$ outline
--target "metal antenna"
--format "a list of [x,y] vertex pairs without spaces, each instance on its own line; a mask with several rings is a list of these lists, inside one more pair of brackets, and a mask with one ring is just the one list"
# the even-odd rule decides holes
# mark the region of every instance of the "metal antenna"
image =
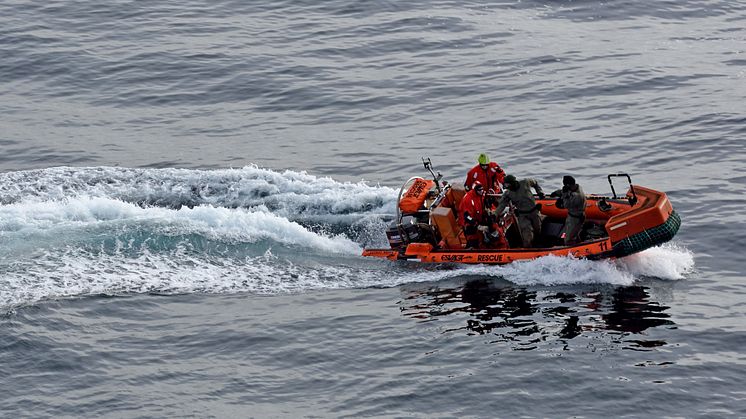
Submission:
[[432,163],[429,157],[425,158],[426,157],[422,157],[422,161],[424,166],[431,174],[435,182],[436,186],[437,189],[440,194],[441,190],[440,181],[442,179],[442,175],[439,171],[437,175],[433,172]]

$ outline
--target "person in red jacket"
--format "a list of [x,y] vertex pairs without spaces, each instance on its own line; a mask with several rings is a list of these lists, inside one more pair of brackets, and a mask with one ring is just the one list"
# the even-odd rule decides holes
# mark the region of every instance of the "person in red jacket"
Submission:
[[463,227],[466,240],[466,248],[478,248],[482,240],[482,235],[480,228],[485,218],[484,197],[484,188],[480,181],[477,180],[472,183],[472,187],[465,195],[460,202],[458,218],[459,224]]
[[509,246],[505,238],[503,230],[496,221],[495,217],[490,215],[485,207],[485,192],[481,182],[475,181],[472,188],[462,199],[459,206],[459,215],[458,219],[460,224],[463,228],[466,240],[466,248],[471,248],[473,249],[482,247],[491,248],[505,248]]
[[495,162],[491,162],[487,154],[482,153],[477,157],[478,165],[474,166],[468,173],[464,185],[466,190],[468,191],[472,188],[475,181],[479,181],[488,192],[497,193],[501,193],[502,189],[502,184],[504,180],[505,173],[501,167]]

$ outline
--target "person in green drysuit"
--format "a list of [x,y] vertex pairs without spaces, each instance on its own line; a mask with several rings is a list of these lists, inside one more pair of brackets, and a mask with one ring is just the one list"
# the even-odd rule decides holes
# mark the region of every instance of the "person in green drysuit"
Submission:
[[544,193],[538,182],[534,179],[530,178],[523,179],[519,181],[512,174],[505,177],[504,184],[506,188],[499,202],[496,213],[501,214],[504,209],[511,203],[516,207],[515,213],[517,217],[523,247],[526,248],[533,246],[535,237],[539,235],[541,231],[541,221],[539,215],[539,207],[536,203],[531,188],[535,189],[540,199],[544,199]]
[[581,186],[577,184],[575,180],[572,176],[567,175],[563,177],[563,188],[559,190],[552,192],[551,196],[559,197],[556,204],[558,208],[564,208],[568,211],[561,237],[563,237],[565,245],[577,244],[580,240],[580,235],[585,219],[586,196]]

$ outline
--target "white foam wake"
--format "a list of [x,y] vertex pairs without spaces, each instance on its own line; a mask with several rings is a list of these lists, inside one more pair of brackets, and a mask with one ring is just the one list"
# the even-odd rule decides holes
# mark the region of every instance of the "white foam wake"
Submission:
[[145,169],[102,167],[79,168],[61,167],[27,171],[0,173],[0,197],[5,204],[23,201],[52,201],[83,196],[109,198],[151,206],[173,207],[209,205],[214,207],[245,208],[262,206],[282,217],[292,219],[304,216],[318,216],[344,214],[393,214],[396,191],[388,187],[370,186],[365,183],[338,182],[328,177],[318,177],[302,172],[289,171],[279,172],[252,166],[238,169],[208,170],[176,169]]
[[125,251],[94,251],[72,246],[64,249],[53,249],[40,252],[31,259],[20,260],[3,266],[4,271],[0,278],[0,309],[8,309],[46,299],[88,295],[155,292],[160,293],[224,293],[245,292],[265,294],[307,292],[312,290],[378,287],[390,287],[419,282],[436,282],[457,278],[488,277],[510,281],[519,286],[546,286],[607,284],[627,287],[643,277],[654,277],[668,280],[682,278],[693,269],[693,259],[690,252],[680,247],[669,245],[644,252],[635,257],[616,261],[596,261],[552,256],[505,266],[454,266],[448,269],[439,269],[429,265],[402,264],[368,260],[364,263],[348,264],[353,259],[343,258],[319,263],[303,258],[297,260],[273,256],[268,250],[263,256],[234,257],[218,254],[196,253],[185,246],[165,251],[152,252],[147,248],[141,249],[133,255]]
[[410,274],[409,282],[435,281],[464,276],[490,277],[504,279],[520,286],[548,286],[606,284],[622,286],[628,286],[643,278],[653,278],[667,280],[675,280],[684,279],[687,274],[692,272],[694,267],[694,256],[689,250],[674,244],[665,244],[622,259],[594,261],[569,257],[548,256],[528,261],[523,261],[501,266],[485,265],[475,265],[457,266],[452,270],[431,272],[425,271]]
[[434,281],[467,276],[488,277],[506,280],[520,286],[526,286],[541,285],[550,286],[574,284],[598,284],[629,285],[634,283],[634,275],[618,268],[612,262],[604,261],[592,261],[568,257],[548,256],[533,260],[516,262],[506,265],[499,266],[493,265],[473,265],[457,266],[452,270],[447,270],[432,272],[419,272],[411,274],[410,278],[411,282]]
[[639,253],[628,256],[617,261],[617,265],[622,269],[638,277],[648,277],[669,280],[677,280],[684,279],[687,274],[693,272],[695,263],[693,253],[687,249],[674,243],[667,243],[661,246],[652,248]]
[[276,258],[268,251],[262,256],[236,259],[197,254],[181,247],[167,253],[154,252],[144,249],[135,256],[118,253],[96,253],[76,248],[71,248],[61,251],[47,252],[37,255],[34,261],[21,262],[10,265],[0,278],[0,311],[48,299],[93,295],[114,295],[130,293],[224,293],[247,292],[262,294],[301,292],[313,289],[350,287],[357,275],[345,268],[330,266],[322,266],[312,269]]
[[[665,245],[616,261],[591,261],[566,257],[549,257],[503,266],[459,266],[443,269],[357,258],[362,249],[345,235],[332,235],[312,231],[261,206],[254,208],[229,208],[206,205],[180,209],[142,206],[108,197],[76,196],[54,201],[21,201],[0,207],[0,238],[6,246],[0,250],[0,307],[5,308],[28,304],[44,299],[86,295],[149,292],[169,293],[196,292],[218,293],[233,292],[276,293],[345,288],[390,287],[415,282],[429,282],[461,277],[489,277],[504,279],[520,286],[584,284],[630,285],[641,278],[682,279],[692,270],[695,262],[690,251],[675,245]],[[220,244],[260,243],[281,248],[286,257],[256,256],[256,249],[218,247],[206,251],[183,237],[195,235]],[[149,236],[177,238],[176,244],[149,246]]]
[[47,238],[64,243],[65,238],[90,236],[94,233],[101,236],[109,235],[114,236],[124,229],[147,231],[151,233],[171,236],[197,234],[212,240],[231,243],[254,243],[264,240],[270,240],[284,245],[299,246],[326,252],[349,254],[359,254],[361,250],[356,243],[342,235],[328,236],[310,231],[297,223],[262,209],[234,209],[205,206],[176,209],[145,207],[109,198],[89,197],[78,197],[62,201],[24,202],[0,206],[0,235],[10,238],[21,236],[25,238],[35,237],[43,248]]

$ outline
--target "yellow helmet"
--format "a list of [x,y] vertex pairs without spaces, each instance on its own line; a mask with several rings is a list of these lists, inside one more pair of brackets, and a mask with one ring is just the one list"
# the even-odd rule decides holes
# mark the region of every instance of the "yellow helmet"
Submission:
[[491,162],[487,154],[483,153],[480,153],[478,157],[478,163],[481,165],[485,165]]

